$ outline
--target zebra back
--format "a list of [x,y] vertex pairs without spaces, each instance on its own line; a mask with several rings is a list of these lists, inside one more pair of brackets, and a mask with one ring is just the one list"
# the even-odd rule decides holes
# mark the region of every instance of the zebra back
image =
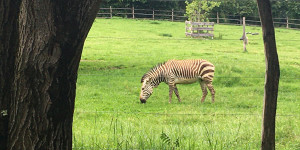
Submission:
[[142,83],[146,77],[156,74],[162,75],[166,77],[170,76],[171,75],[175,77],[176,78],[188,78],[186,79],[193,78],[200,78],[207,81],[212,82],[214,76],[214,72],[215,68],[213,64],[205,60],[201,59],[196,59],[198,60],[170,60],[166,62],[157,65],[151,69],[147,73],[142,76],[141,83]]
[[174,77],[183,78],[188,78],[186,79],[193,78],[200,78],[203,80],[209,81],[212,82],[214,76],[214,72],[215,68],[213,64],[207,61],[202,59],[197,59],[199,60],[172,60],[168,61],[165,65],[168,66],[169,69],[168,70],[172,72],[170,73],[176,76]]

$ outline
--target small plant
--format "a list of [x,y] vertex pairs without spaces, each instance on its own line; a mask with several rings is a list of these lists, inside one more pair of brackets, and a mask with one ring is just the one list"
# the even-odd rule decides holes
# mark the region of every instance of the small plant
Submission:
[[223,39],[223,34],[219,33],[219,39]]
[[172,37],[172,34],[163,33],[158,35],[162,36],[167,37]]
[[219,33],[219,36],[214,38],[216,40],[222,40],[223,38],[223,34],[221,33]]
[[152,22],[149,23],[151,24],[161,24],[161,23],[156,21],[152,21]]
[[181,145],[179,143],[179,138],[175,138],[177,139],[174,141],[172,141],[172,140],[167,134],[162,131],[160,138],[162,139],[163,143],[167,144],[170,148],[171,149],[173,150]]

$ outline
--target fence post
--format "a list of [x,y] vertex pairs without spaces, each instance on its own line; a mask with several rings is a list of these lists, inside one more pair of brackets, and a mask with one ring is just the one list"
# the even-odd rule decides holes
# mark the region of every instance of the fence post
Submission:
[[110,18],[112,18],[112,7],[110,5]]
[[245,17],[243,17],[243,42],[244,52],[247,52],[246,46],[248,43],[248,39],[246,35],[245,28],[246,24],[245,23]]
[[132,9],[132,18],[135,19],[135,11],[133,6]]
[[217,11],[217,24],[219,24],[219,15]]
[[240,26],[243,22],[243,21],[240,15]]
[[174,20],[174,9],[172,9],[172,23]]
[[286,19],[286,28],[289,28],[288,16]]
[[154,20],[154,9],[153,7],[152,19]]

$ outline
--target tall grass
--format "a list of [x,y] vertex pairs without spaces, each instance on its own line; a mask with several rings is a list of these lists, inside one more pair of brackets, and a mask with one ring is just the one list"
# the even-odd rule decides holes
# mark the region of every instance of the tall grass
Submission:
[[[73,130],[73,149],[244,149],[260,149],[260,144],[265,66],[262,35],[248,35],[249,40],[248,53],[243,53],[243,42],[238,40],[242,35],[242,26],[215,25],[215,39],[192,39],[184,36],[184,23],[161,21],[123,19],[115,18],[113,19],[97,19],[94,23],[85,44],[78,76],[76,101]],[[300,62],[300,31],[283,29],[276,29],[276,37],[280,63],[281,75],[279,87],[278,105],[276,123],[276,148],[281,149],[300,149]],[[139,103],[140,81],[143,74],[156,64],[171,59],[196,59],[198,58],[206,59],[215,64],[216,68],[215,78],[213,83],[216,90],[216,102],[212,104],[209,95],[204,103],[200,103],[202,93],[199,84],[183,85],[178,85],[179,92],[183,101],[179,103],[174,95],[172,104],[168,104],[168,85],[162,84],[156,89],[146,104]],[[246,27],[247,32],[261,32],[260,27]]]

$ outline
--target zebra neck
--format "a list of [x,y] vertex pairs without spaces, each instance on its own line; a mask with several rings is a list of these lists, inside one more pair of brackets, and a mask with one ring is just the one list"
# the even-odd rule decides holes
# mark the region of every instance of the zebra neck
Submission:
[[160,84],[162,82],[166,82],[166,79],[164,75],[162,74],[157,74],[154,79],[153,81],[156,86]]

